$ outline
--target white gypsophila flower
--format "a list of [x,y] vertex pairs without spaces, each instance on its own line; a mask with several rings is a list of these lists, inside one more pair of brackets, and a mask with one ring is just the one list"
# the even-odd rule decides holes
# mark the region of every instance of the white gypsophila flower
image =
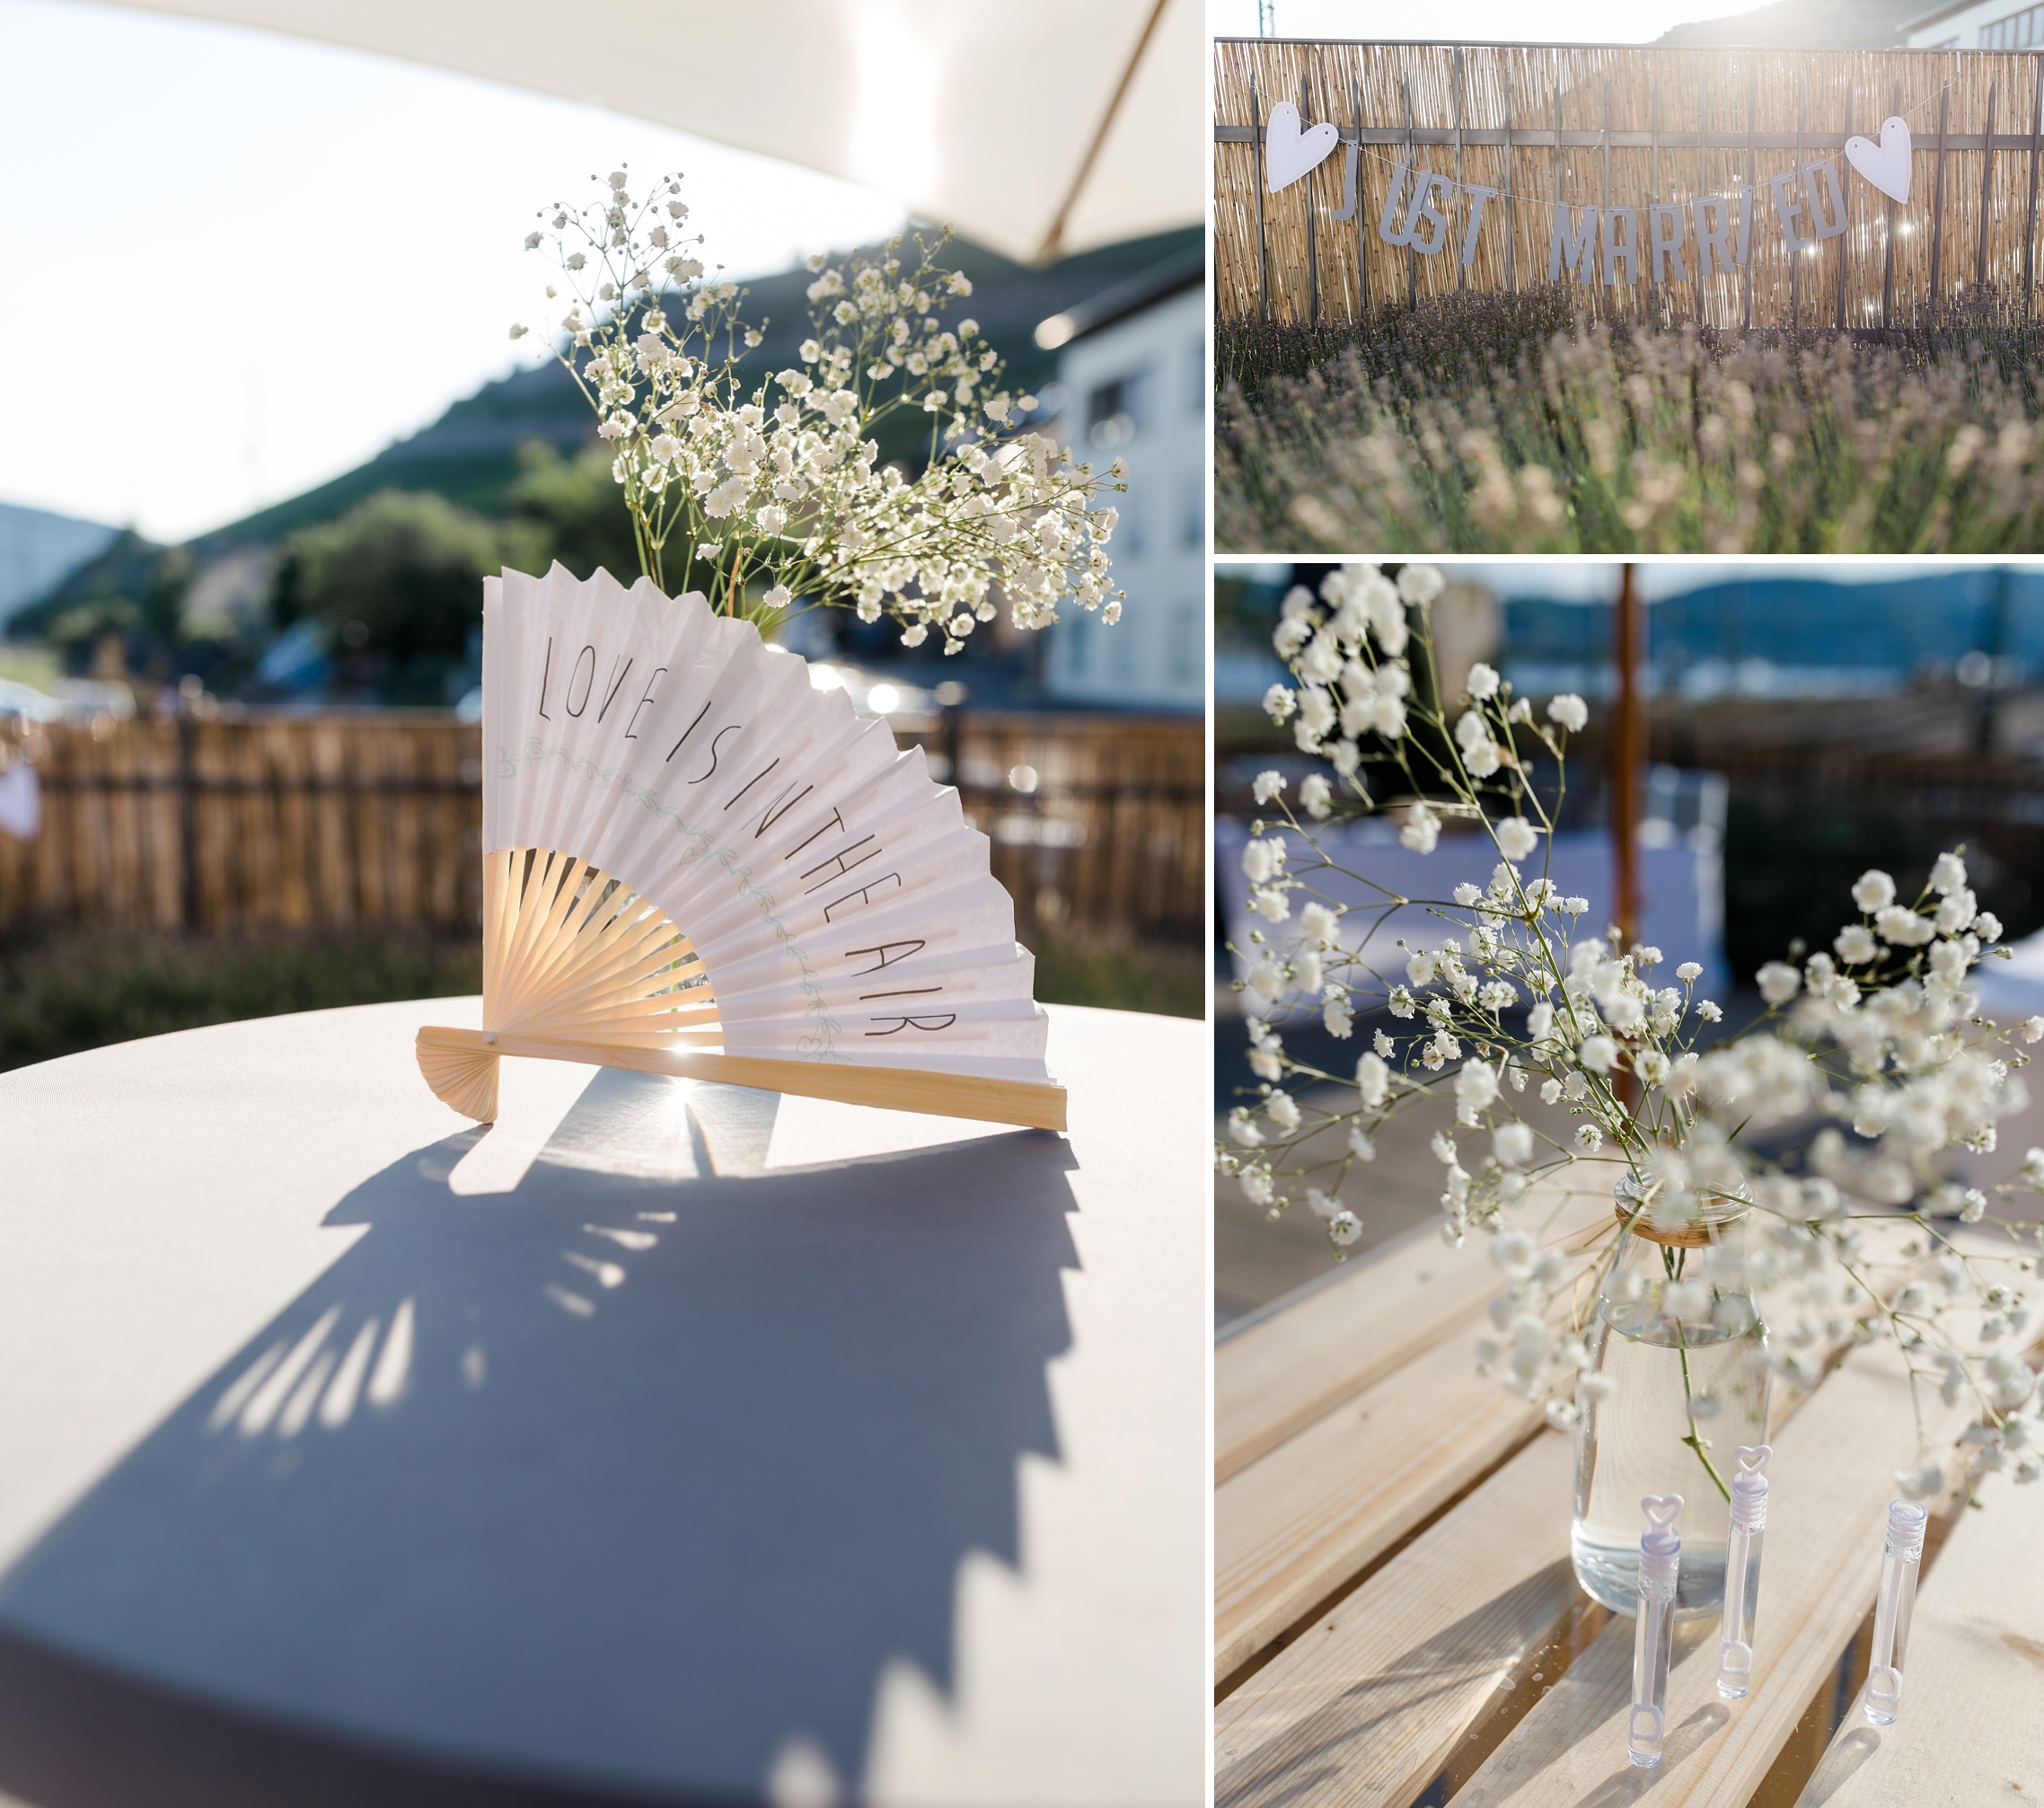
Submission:
[[1265,1104],[1265,1111],[1272,1122],[1287,1133],[1297,1129],[1302,1118],[1297,1103],[1290,1094],[1281,1090],[1271,1094]]
[[1693,983],[1702,975],[1703,968],[1699,964],[1693,962],[1685,962],[1677,966],[1677,977],[1686,984]]
[[1563,693],[1551,699],[1547,707],[1547,714],[1551,720],[1568,732],[1580,732],[1588,723],[1588,707],[1581,697],[1573,693]]
[[[743,293],[671,241],[688,212],[674,178],[662,178],[640,198],[605,181],[591,208],[554,210],[551,234],[577,300],[562,323],[570,348],[595,353],[586,366],[563,358],[600,417],[648,575],[673,589],[661,567],[669,551],[708,565],[705,590],[714,608],[762,622],[828,602],[855,608],[865,621],[892,613],[910,647],[939,631],[948,654],[1003,601],[1017,629],[1047,627],[1067,604],[1111,622],[1121,611],[1106,551],[1117,520],[1105,496],[1125,489],[1125,465],[1097,472],[1021,419],[1035,401],[1001,386],[1000,361],[972,321],[944,322],[945,296],[965,293],[934,261],[945,237],[892,243],[820,272],[809,290],[816,331],[800,346],[800,365],[772,373],[740,366],[762,336],[736,317]],[[918,475],[880,463],[876,428],[904,409],[930,419],[930,454]]]
[[1579,1052],[1582,1066],[1590,1072],[1601,1075],[1608,1074],[1617,1063],[1618,1054],[1617,1045],[1614,1039],[1601,1033],[1585,1037]]
[[1784,1004],[1797,995],[1802,984],[1802,975],[1794,966],[1779,961],[1764,964],[1756,976],[1758,988],[1764,1000],[1770,1005]]
[[1253,782],[1252,792],[1255,801],[1259,806],[1266,806],[1281,797],[1285,788],[1285,780],[1282,774],[1273,770],[1260,772]]
[[1963,861],[1957,854],[1948,851],[1940,854],[1934,863],[1929,880],[1930,888],[1941,895],[1947,895],[1965,886],[1967,882],[1967,869]]
[[1485,701],[1497,695],[1501,681],[1499,674],[1486,663],[1478,662],[1471,666],[1466,687],[1468,694],[1476,701]]
[[1354,1019],[1352,1008],[1346,995],[1336,992],[1327,996],[1323,1013],[1324,1024],[1329,1034],[1345,1041],[1352,1033]]
[[1328,1222],[1327,1231],[1330,1241],[1339,1248],[1348,1248],[1359,1239],[1362,1230],[1361,1222],[1351,1212],[1344,1210],[1336,1213]]
[[1912,1501],[1928,1499],[1943,1492],[1946,1479],[1943,1464],[1934,1459],[1929,1459],[1913,1469],[1897,1471],[1895,1477],[1898,1492],[1904,1497]]
[[1376,1148],[1372,1138],[1359,1126],[1352,1126],[1348,1135],[1348,1145],[1351,1154],[1357,1160],[1367,1162],[1374,1161],[1376,1158]]
[[1306,1198],[1309,1209],[1313,1214],[1325,1220],[1330,1219],[1343,1209],[1339,1200],[1317,1186],[1308,1188]]
[[1455,1084],[1458,1122],[1472,1125],[1479,1121],[1480,1115],[1496,1100],[1499,1095],[1499,1077],[1496,1070],[1483,1061],[1470,1061],[1463,1066],[1457,1077]]
[[1281,726],[1291,718],[1297,705],[1297,695],[1291,688],[1280,684],[1273,684],[1265,692],[1262,706],[1268,716]]
[[1538,846],[1538,832],[1521,816],[1514,816],[1497,823],[1494,829],[1498,848],[1508,861],[1526,860]]
[[1309,942],[1322,949],[1331,949],[1336,945],[1339,935],[1339,915],[1334,908],[1317,901],[1306,904],[1300,913],[1301,932]]
[[1411,851],[1424,854],[1432,853],[1437,845],[1440,829],[1440,818],[1422,801],[1412,806],[1399,834],[1400,842]]
[[1895,884],[1890,875],[1877,869],[1869,869],[1852,886],[1852,895],[1855,904],[1864,913],[1872,914],[1894,904],[1896,896]]
[[1531,1127],[1521,1122],[1512,1122],[1497,1127],[1493,1135],[1493,1153],[1500,1164],[1510,1169],[1522,1167],[1531,1160],[1534,1150],[1534,1138]]
[[1373,1053],[1366,1053],[1359,1058],[1356,1072],[1356,1080],[1361,1102],[1365,1107],[1373,1110],[1382,1106],[1388,1094],[1391,1076],[1389,1068],[1380,1056]]
[[1317,820],[1325,820],[1331,813],[1331,789],[1326,777],[1314,772],[1301,781],[1300,788],[1300,799],[1309,816]]
[[1390,1037],[1382,1028],[1374,1031],[1372,1045],[1374,1052],[1387,1061],[1394,1056],[1395,1046]]
[[1923,946],[1934,938],[1936,928],[1934,919],[1921,915],[1902,905],[1890,904],[1875,912],[1875,927],[1881,939],[1893,945],[1904,947]]
[[1603,1139],[1600,1130],[1595,1124],[1584,1124],[1576,1130],[1573,1140],[1578,1149],[1587,1154],[1595,1154],[1601,1149]]
[[1408,604],[1423,608],[1436,599],[1446,586],[1440,570],[1432,565],[1408,564],[1402,569],[1397,580],[1397,594]]
[[1863,925],[1847,925],[1834,939],[1834,947],[1840,959],[1849,966],[1865,965],[1873,961],[1879,954],[1879,945],[1872,932]]
[[1286,845],[1281,837],[1253,838],[1245,844],[1240,859],[1241,869],[1252,884],[1262,885],[1282,874],[1286,860]]
[[1984,947],[2001,941],[2003,935],[2003,927],[1998,917],[1991,913],[1983,911],[1978,913],[1972,926],[1974,931]]

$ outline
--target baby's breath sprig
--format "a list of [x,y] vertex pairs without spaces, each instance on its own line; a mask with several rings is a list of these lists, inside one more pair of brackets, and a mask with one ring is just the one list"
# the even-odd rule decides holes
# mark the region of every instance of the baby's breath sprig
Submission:
[[[2004,1030],[1982,1017],[1969,978],[2004,935],[1970,888],[1961,850],[1941,854],[1914,900],[1877,870],[1853,886],[1858,913],[1825,949],[1758,970],[1763,1014],[1740,1036],[1713,1044],[1722,1009],[1696,991],[1704,969],[1687,961],[1658,983],[1659,948],[1581,929],[1590,904],[1555,885],[1549,859],[1571,736],[1589,720],[1581,698],[1553,697],[1541,715],[1491,666],[1476,663],[1453,707],[1440,695],[1429,610],[1443,582],[1433,567],[1406,565],[1396,577],[1352,565],[1288,594],[1273,644],[1294,682],[1271,687],[1265,710],[1326,765],[1290,789],[1275,771],[1255,780],[1255,802],[1282,820],[1255,822],[1241,859],[1255,916],[1237,989],[1268,1002],[1248,1023],[1255,1087],[1231,1115],[1216,1165],[1273,1217],[1300,1198],[1323,1219],[1338,1259],[1361,1235],[1359,1188],[1385,1124],[1432,1097],[1452,1097],[1455,1125],[1433,1135],[1449,1242],[1482,1232],[1506,1282],[1492,1318],[1509,1340],[1479,1345],[1480,1363],[1562,1426],[1600,1386],[1585,1338],[1623,1236],[1618,1222],[1581,1257],[1568,1257],[1511,1220],[1537,1181],[1596,1156],[1628,1222],[1711,1238],[1692,1266],[1664,1246],[1668,1309],[1731,1336],[1752,1322],[1751,1291],[1788,1290],[1768,1314],[1776,1371],[1793,1386],[1815,1385],[1826,1348],[1892,1336],[1917,1380],[1918,1462],[1898,1483],[1916,1497],[2005,1467],[2022,1481],[2044,1477],[2044,1418],[2023,1416],[2038,1388],[2025,1354],[2039,1329],[2027,1292],[2043,1231],[1996,1205],[2044,1187],[2044,1148],[2029,1151],[2020,1178],[1983,1189],[1945,1177],[1941,1157],[1995,1149],[1997,1120],[2022,1106],[2018,1042],[2044,1041],[2044,1016]],[[1449,817],[1476,824],[1498,857],[1488,884],[1459,883],[1449,898],[1406,899],[1353,867],[1328,831],[1337,820],[1396,807],[1406,849],[1432,855]],[[1350,1076],[1329,1074],[1286,1050],[1282,1028],[1308,1013],[1345,1040],[1365,1010],[1386,1013]],[[1403,951],[1402,971],[1379,973],[1369,953],[1390,913],[1416,904],[1449,931]],[[1931,1450],[1921,1409],[1925,1398],[1971,1401],[1974,1418],[1950,1455]],[[1512,1101],[1530,1089],[1573,1131],[1524,1116]],[[1754,1133],[1773,1131],[1806,1146],[1783,1160],[1762,1153]],[[1544,796],[1530,763],[1539,750],[1558,774]],[[1866,1233],[1875,1218],[1911,1233],[1876,1245]],[[1944,1224],[1996,1226],[1998,1244]]]
[[[972,294],[969,279],[938,261],[948,233],[845,260],[810,259],[811,331],[794,366],[754,378],[744,367],[764,331],[740,320],[743,290],[703,268],[697,238],[680,237],[689,212],[677,177],[664,177],[636,200],[623,169],[609,175],[595,205],[549,209],[527,249],[552,243],[573,300],[559,323],[560,356],[595,411],[633,522],[643,571],[658,584],[700,577],[715,607],[771,626],[820,604],[850,607],[866,622],[893,615],[912,648],[937,631],[951,654],[1005,602],[1018,628],[1048,627],[1066,602],[1116,622],[1124,596],[1111,586],[1107,547],[1119,516],[1099,499],[1127,489],[1121,460],[1102,475],[1026,423],[1037,399],[1002,388],[1002,364],[970,317],[947,323],[947,309]],[[877,431],[903,414],[929,418],[928,459],[919,475],[881,463]]]

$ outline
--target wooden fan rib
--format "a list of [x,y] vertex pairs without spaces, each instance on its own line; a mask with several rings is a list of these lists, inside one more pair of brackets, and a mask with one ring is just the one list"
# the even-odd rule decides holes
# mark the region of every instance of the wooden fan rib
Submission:
[[504,1008],[508,1021],[527,1014],[533,1000],[545,997],[545,982],[567,919],[579,901],[576,886],[585,865],[575,858],[551,850],[534,852],[534,875],[527,879],[519,911],[520,930],[515,944],[515,957],[507,973]]
[[550,851],[514,850],[515,856],[530,855],[529,861],[515,859],[510,877],[514,891],[509,906],[500,999],[504,1010],[515,1013],[525,992],[533,949],[544,913],[545,901],[552,896],[552,881],[558,856]]
[[[585,860],[551,851],[518,851],[490,868],[500,952],[490,971],[495,985],[486,992],[486,1027],[538,1033],[593,1033],[616,1028],[656,1036],[682,1022],[716,1021],[714,1001],[680,1002],[688,992],[708,993],[690,982],[708,975],[688,939],[635,887]],[[515,911],[506,907],[512,886],[519,888]],[[520,886],[520,868],[527,851],[532,861]]]

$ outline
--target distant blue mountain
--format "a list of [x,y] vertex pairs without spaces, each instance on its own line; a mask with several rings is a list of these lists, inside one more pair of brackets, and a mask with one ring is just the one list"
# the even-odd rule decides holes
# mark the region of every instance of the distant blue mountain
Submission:
[[[1947,666],[1971,649],[2021,660],[2031,675],[2044,675],[2044,573],[1986,568],[1876,583],[1832,584],[1807,576],[1729,580],[1657,601],[1647,609],[1648,658],[1666,682],[1705,662],[1767,661],[1776,666],[1886,671],[1903,676],[1934,662]],[[1508,595],[1503,600],[1505,658],[1541,666],[1597,667],[1609,661],[1611,607]]]
[[17,608],[45,595],[65,578],[104,551],[117,537],[116,528],[52,513],[0,503],[0,628]]

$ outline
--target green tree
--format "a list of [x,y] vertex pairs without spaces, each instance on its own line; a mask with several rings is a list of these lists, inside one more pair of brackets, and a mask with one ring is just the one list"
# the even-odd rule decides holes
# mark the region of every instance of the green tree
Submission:
[[273,613],[281,623],[309,615],[329,628],[338,648],[382,657],[393,697],[433,698],[448,667],[465,657],[471,634],[480,625],[482,578],[507,565],[533,569],[537,536],[530,525],[491,523],[431,493],[386,489],[371,497],[337,521],[303,530],[287,542],[272,595]]
[[585,581],[601,566],[628,587],[640,573],[630,509],[612,472],[613,454],[602,447],[592,447],[569,459],[545,440],[532,440],[518,448],[520,473],[512,485],[508,498],[514,517],[536,528],[543,537],[542,560],[557,560]]

